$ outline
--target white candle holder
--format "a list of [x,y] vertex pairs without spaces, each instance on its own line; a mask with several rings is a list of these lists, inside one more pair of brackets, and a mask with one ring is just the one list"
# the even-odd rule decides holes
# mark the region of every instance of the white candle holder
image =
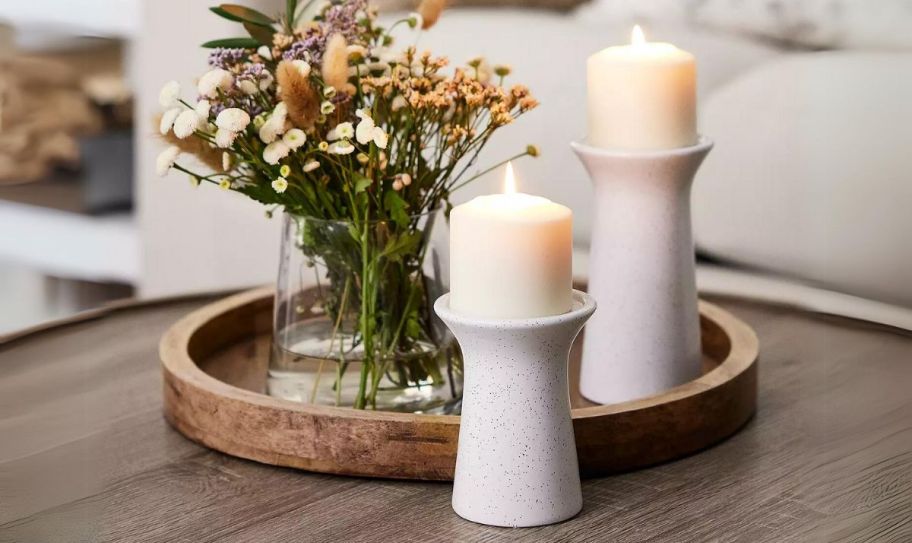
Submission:
[[455,513],[468,520],[493,526],[524,527],[552,524],[575,516],[583,507],[576,449],[571,417],[567,374],[568,357],[571,344],[596,307],[595,299],[583,292],[573,291],[573,308],[566,314],[526,319],[477,319],[453,313],[449,307],[449,294],[442,296],[435,304],[435,311],[454,333],[463,351],[465,379],[452,504]]
[[617,403],[652,395],[697,378],[701,375],[701,350],[690,205],[691,188],[695,173],[713,145],[708,138],[700,137],[697,144],[689,147],[651,151],[627,151],[602,149],[579,143],[570,144],[589,172],[595,189],[595,218],[590,249],[588,291],[600,303],[600,310],[589,323],[583,349],[580,383],[581,394],[592,401],[604,404]]

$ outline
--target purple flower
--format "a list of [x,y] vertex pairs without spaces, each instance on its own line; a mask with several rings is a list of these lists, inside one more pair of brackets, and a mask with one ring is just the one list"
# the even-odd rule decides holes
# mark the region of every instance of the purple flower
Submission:
[[249,53],[245,49],[237,48],[217,48],[209,53],[208,62],[211,67],[224,69],[230,71],[232,67],[245,60]]
[[231,95],[225,97],[221,100],[213,102],[211,106],[210,114],[217,117],[224,109],[233,108],[239,108],[245,111],[252,117],[258,115],[264,111],[263,107],[257,103],[254,97],[245,95]]
[[268,78],[268,72],[264,72],[265,68],[265,65],[261,63],[249,63],[244,65],[242,70],[238,73],[237,78],[240,79],[248,79],[258,84],[262,80]]
[[335,33],[341,33],[346,39],[348,43],[360,42],[360,30],[356,18],[356,14],[360,11],[366,10],[367,4],[366,0],[350,0],[340,4],[334,5],[327,9],[324,15],[324,33],[328,36]]
[[283,53],[283,59],[288,60],[303,60],[317,64],[321,62],[325,49],[326,41],[325,37],[319,30],[311,29],[305,34],[304,38],[293,43],[290,48]]

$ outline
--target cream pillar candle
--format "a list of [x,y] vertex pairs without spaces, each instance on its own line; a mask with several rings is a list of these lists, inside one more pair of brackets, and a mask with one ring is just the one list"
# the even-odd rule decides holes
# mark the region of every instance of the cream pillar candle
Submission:
[[690,146],[697,143],[696,116],[696,69],[694,56],[670,44],[646,42],[638,25],[634,30],[630,45],[609,47],[589,57],[587,65],[588,83],[588,144],[595,147],[634,150],[655,150]]
[[572,212],[566,207],[539,196],[516,193],[511,167],[508,163],[505,193],[478,197],[453,209],[450,216],[450,311],[460,315],[477,318],[529,318],[561,314],[570,310],[572,305]]

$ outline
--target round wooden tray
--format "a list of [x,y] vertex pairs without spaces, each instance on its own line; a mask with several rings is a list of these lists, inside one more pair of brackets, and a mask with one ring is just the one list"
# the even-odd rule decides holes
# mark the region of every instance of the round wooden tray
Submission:
[[[336,474],[409,479],[452,480],[460,417],[367,411],[303,404],[264,395],[271,336],[273,298],[270,287],[237,294],[199,309],[176,323],[163,337],[160,348],[164,377],[164,407],[166,419],[186,437],[227,454],[275,465]],[[751,327],[721,309],[701,300],[700,308],[705,373],[698,379],[655,396],[613,405],[596,405],[580,397],[577,386],[581,339],[572,349],[570,371],[572,413],[582,475],[595,476],[644,467],[690,454],[716,443],[736,432],[752,415],[756,409],[758,341]]]

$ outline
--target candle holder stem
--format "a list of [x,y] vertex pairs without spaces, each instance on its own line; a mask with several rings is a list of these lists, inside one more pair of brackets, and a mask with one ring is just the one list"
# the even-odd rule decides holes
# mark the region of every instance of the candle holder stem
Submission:
[[697,378],[701,373],[701,350],[690,205],[691,188],[695,173],[712,146],[711,141],[702,136],[695,146],[657,151],[616,151],[575,143],[571,145],[590,174],[595,190],[595,215],[589,261],[589,292],[602,307],[589,324],[583,347],[580,386],[582,396],[605,405],[652,395]]
[[576,449],[571,417],[567,373],[568,356],[572,342],[596,308],[594,298],[574,290],[572,311],[561,315],[524,319],[476,319],[453,313],[449,307],[449,295],[444,295],[435,303],[435,311],[454,333],[463,351],[465,375],[464,390],[452,504],[456,513],[471,521],[494,526],[525,527],[555,523],[575,516],[582,508],[582,501]]

